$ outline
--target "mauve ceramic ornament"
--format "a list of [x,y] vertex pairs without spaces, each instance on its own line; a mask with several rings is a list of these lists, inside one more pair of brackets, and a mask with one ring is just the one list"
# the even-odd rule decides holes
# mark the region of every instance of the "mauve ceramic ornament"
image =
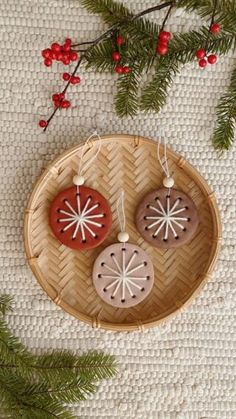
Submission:
[[157,189],[150,192],[145,196],[139,204],[136,210],[135,220],[137,229],[144,240],[151,244],[154,247],[167,249],[180,247],[190,242],[196,232],[199,222],[197,210],[193,200],[185,193],[179,190],[173,189],[174,181],[169,172],[166,150],[166,144],[164,144],[164,163],[160,157],[160,145],[158,142],[157,151],[157,157],[165,175],[163,179],[163,188]]
[[198,226],[198,216],[196,208],[192,200],[183,192],[173,189],[169,192],[167,188],[161,188],[153,191],[146,195],[137,208],[135,220],[137,229],[145,240],[155,247],[164,248],[175,248],[183,245],[189,242],[194,235]]

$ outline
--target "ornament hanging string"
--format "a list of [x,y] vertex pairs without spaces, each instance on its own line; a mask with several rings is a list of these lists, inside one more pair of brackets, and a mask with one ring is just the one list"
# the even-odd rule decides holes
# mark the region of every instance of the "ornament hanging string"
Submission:
[[167,148],[166,143],[165,136],[161,136],[160,138],[164,138],[163,142],[164,154],[164,161],[160,156],[160,147],[161,141],[162,140],[158,141],[157,148],[157,157],[160,165],[165,175],[165,176],[163,179],[163,186],[169,189],[173,187],[175,182],[170,173],[169,168],[167,156]]
[[160,164],[164,173],[168,179],[170,176],[169,168],[168,164],[167,155],[167,150],[166,141],[164,138],[163,142],[164,152],[164,160],[163,162],[163,158],[160,157],[160,147],[161,141],[162,140],[158,141],[157,148],[157,157]]
[[126,224],[126,219],[124,205],[124,199],[125,199],[124,195],[124,190],[122,190],[120,196],[117,201],[117,209],[116,207],[117,212],[118,220],[121,232],[125,232]]
[[[92,163],[96,158],[98,155],[101,149],[102,141],[100,135],[96,132],[98,131],[94,131],[94,133],[90,135],[83,145],[82,152],[80,159],[78,171],[78,175],[81,176],[83,172],[87,171],[86,170]],[[97,150],[93,156],[89,159],[85,165],[83,165],[83,162],[85,154],[87,148],[90,144],[92,138],[93,138],[97,136],[98,140],[96,143]]]

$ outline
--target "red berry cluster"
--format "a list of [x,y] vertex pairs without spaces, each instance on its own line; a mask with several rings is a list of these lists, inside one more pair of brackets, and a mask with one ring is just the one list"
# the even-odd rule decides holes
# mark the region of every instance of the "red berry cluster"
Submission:
[[44,49],[42,52],[42,55],[44,59],[44,64],[48,67],[52,66],[53,60],[55,60],[61,62],[65,65],[69,65],[71,61],[75,61],[78,59],[78,55],[76,51],[71,50],[71,44],[72,42],[70,38],[66,39],[63,45],[61,45],[57,43],[52,43],[51,48]]
[[[196,51],[196,56],[198,59],[198,61],[199,67],[204,68],[206,67],[208,63],[210,64],[214,64],[217,62],[217,58],[218,58],[216,54],[211,54],[207,55],[207,53],[205,49],[204,48],[200,48],[200,49]],[[220,32],[221,28],[219,24],[218,23],[214,23],[210,26],[209,31],[214,34],[218,34]]]
[[71,84],[79,84],[80,82],[81,81],[79,76],[69,75],[71,74],[64,72],[66,73],[63,73],[62,77],[64,81],[70,81]]
[[[128,66],[123,66],[119,64],[117,64],[115,67],[115,72],[119,74],[126,74],[130,72],[131,70],[132,69]],[[121,55],[119,51],[114,51],[112,54],[112,59],[113,61],[118,63],[121,60]],[[125,39],[120,35],[118,35],[116,39],[116,44],[119,48],[121,46],[125,43]]]
[[[62,61],[61,62],[66,65],[70,64],[71,61],[75,61],[79,58],[77,52],[71,49],[71,43],[72,43],[71,39],[66,39],[63,45],[59,45],[58,43],[54,43],[51,45],[51,49],[46,49],[42,51],[42,56],[45,58],[44,63],[47,67],[52,65],[52,60]],[[68,108],[72,105],[70,101],[65,99],[65,92],[67,89],[69,84],[79,84],[81,80],[80,81],[80,77],[66,72],[62,74],[62,79],[68,83],[62,93],[56,93],[51,96],[53,101],[55,109],[62,108]],[[46,128],[49,122],[45,120],[40,120],[38,125],[42,128]]]
[[56,93],[52,95],[52,99],[56,108],[69,108],[71,105],[70,101],[66,100],[65,99],[65,94],[63,93]]
[[168,44],[171,38],[171,33],[166,31],[160,31],[158,38],[156,49],[156,53],[160,55],[166,55],[168,51]]
[[201,48],[196,53],[196,57],[198,58],[199,62],[199,67],[204,68],[206,67],[207,63],[211,64],[215,64],[217,60],[217,55],[215,54],[211,54],[207,56],[205,49]]
[[[56,93],[52,95],[52,98],[54,105],[55,108],[68,108],[71,106],[71,102],[70,101],[65,99],[65,94],[63,93]],[[42,128],[46,128],[48,124],[48,121],[44,120],[40,120],[39,122],[39,126]]]

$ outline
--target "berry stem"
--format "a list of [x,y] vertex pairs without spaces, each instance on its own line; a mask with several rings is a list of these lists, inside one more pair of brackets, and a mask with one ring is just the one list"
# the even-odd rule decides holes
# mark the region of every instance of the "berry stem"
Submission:
[[211,20],[209,26],[207,38],[205,44],[205,48],[204,48],[207,52],[209,41],[209,40],[211,33],[211,27],[213,24],[215,20],[216,11],[218,0],[214,0],[213,12],[212,15]]
[[[56,107],[51,115],[47,121],[47,125],[46,126],[43,130],[44,132],[46,131],[49,124],[51,120],[52,120],[58,109],[61,109],[58,107]],[[72,74],[71,75],[72,78],[76,73],[80,66],[84,57],[84,55],[81,55],[81,56]],[[64,94],[65,94],[68,88],[71,83],[71,78],[70,78],[62,92]]]
[[212,26],[215,20],[216,11],[218,0],[215,0],[214,3],[213,10],[212,19],[211,17],[210,27]]
[[163,21],[160,31],[164,31],[163,30],[170,15],[172,9],[174,5],[173,1],[169,8]]
[[156,6],[151,7],[133,16],[130,20],[132,21],[137,19],[145,15],[153,12],[170,6],[174,6],[175,2],[174,0],[173,0],[171,1],[170,1],[160,4]]
[[[99,42],[106,37],[110,36],[114,31],[118,30],[120,26],[126,22],[133,21],[147,14],[149,14],[153,12],[170,6],[170,10],[175,4],[175,0],[171,0],[173,1],[168,1],[164,3],[148,8],[137,14],[130,17],[123,21],[116,24],[115,24],[105,32],[97,38],[93,40],[89,41],[85,41],[81,43],[73,44],[72,47],[78,47],[84,45],[90,44],[95,45]],[[166,19],[166,21],[169,15],[170,11],[169,9],[168,14]]]

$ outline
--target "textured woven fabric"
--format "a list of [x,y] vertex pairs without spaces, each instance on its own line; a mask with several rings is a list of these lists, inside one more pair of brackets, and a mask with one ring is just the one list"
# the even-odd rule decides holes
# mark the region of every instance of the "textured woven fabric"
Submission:
[[[40,352],[48,348],[66,348],[81,352],[94,348],[115,354],[120,362],[119,375],[115,379],[103,383],[97,393],[88,400],[75,407],[77,418],[176,419],[232,419],[236,417],[236,411],[233,376],[235,349],[234,321],[235,238],[236,234],[235,213],[236,180],[234,163],[235,147],[221,157],[212,149],[210,138],[215,120],[215,105],[228,84],[230,71],[236,60],[230,55],[226,58],[221,57],[218,64],[200,71],[195,63],[186,66],[176,78],[166,105],[160,114],[140,115],[132,119],[119,120],[113,110],[114,76],[81,71],[82,85],[72,87],[68,96],[74,101],[72,109],[60,111],[45,136],[37,127],[38,117],[48,115],[51,111],[50,96],[61,88],[60,73],[64,70],[56,64],[50,70],[43,66],[40,51],[54,41],[63,41],[68,35],[77,40],[91,39],[103,31],[104,26],[99,17],[91,15],[81,8],[77,0],[2,0],[0,6],[1,70],[0,87],[1,195],[0,257],[1,265],[1,292],[7,292],[15,297],[15,312],[8,317],[11,328],[31,349]],[[23,211],[35,180],[49,162],[61,152],[88,136],[95,127],[102,133],[128,133],[157,138],[160,128],[164,129],[168,144],[182,154],[199,169],[216,193],[223,221],[223,246],[214,275],[192,306],[165,326],[140,333],[116,333],[93,329],[66,314],[47,298],[29,269],[25,259],[23,243]],[[172,30],[186,30],[198,24],[199,19],[178,11],[172,18]],[[137,11],[156,4],[154,0],[138,1],[125,1]]]

